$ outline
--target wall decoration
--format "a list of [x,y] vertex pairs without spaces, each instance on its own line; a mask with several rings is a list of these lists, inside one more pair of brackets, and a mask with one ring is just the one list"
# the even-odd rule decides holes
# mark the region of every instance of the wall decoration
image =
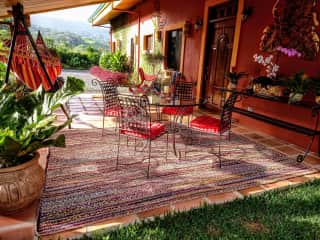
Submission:
[[317,32],[319,25],[318,17],[319,13],[319,6],[317,6],[317,0],[277,0],[272,11],[274,20],[273,24],[268,26],[264,29],[260,44],[260,48],[262,51],[273,52],[277,52],[277,51],[290,57],[294,56],[308,60],[313,60],[317,55],[319,51],[319,36]]

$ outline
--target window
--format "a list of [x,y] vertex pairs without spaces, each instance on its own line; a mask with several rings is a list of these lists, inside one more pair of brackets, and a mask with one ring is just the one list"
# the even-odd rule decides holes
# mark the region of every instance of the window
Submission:
[[116,42],[112,42],[111,51],[113,54],[116,50]]
[[167,54],[166,52],[167,60],[167,68],[173,69],[176,70],[180,70],[181,53],[182,41],[182,37],[183,33],[182,29],[175,29],[177,30],[172,30],[167,32]]
[[116,46],[117,44],[116,48],[117,46],[116,50],[121,51],[122,44],[121,40],[117,40],[117,43]]
[[130,63],[133,65],[135,65],[135,47],[134,38],[131,38],[130,43]]
[[150,52],[152,51],[153,47],[153,35],[145,35],[144,38],[144,50]]

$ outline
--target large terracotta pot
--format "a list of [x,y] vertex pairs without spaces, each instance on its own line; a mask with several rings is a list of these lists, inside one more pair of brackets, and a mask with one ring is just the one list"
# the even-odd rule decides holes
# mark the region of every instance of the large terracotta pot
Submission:
[[23,164],[13,167],[6,168],[0,169],[0,215],[3,214],[7,215],[16,212],[29,205],[34,201],[39,198],[43,188],[44,184],[44,172],[43,168],[39,164],[39,153],[36,153],[35,157],[31,160]]

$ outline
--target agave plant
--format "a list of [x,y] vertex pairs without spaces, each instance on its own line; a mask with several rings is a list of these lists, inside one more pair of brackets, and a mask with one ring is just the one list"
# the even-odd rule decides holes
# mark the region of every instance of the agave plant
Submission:
[[83,92],[85,84],[82,80],[71,77],[68,77],[62,88],[55,92],[47,92],[41,87],[35,91],[29,92],[24,92],[23,87],[15,84],[5,85],[0,89],[0,168],[14,166],[25,162],[31,159],[37,150],[41,148],[50,146],[65,147],[65,139],[64,135],[54,135],[59,131],[69,124],[72,118],[61,124],[56,124],[56,115],[52,112],[73,96]]

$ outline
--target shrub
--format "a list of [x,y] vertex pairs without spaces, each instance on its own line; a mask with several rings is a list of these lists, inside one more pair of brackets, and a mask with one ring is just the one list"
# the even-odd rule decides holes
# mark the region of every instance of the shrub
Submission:
[[130,68],[130,66],[128,63],[128,59],[125,53],[121,53],[121,51],[116,51],[118,52],[114,53],[107,52],[101,55],[99,62],[100,67],[113,71],[118,72],[129,72]]
[[92,48],[88,48],[84,51],[78,52],[70,49],[63,45],[61,45],[54,49],[53,49],[58,55],[64,67],[64,68],[83,69],[87,69],[94,65],[98,65],[100,56],[100,54],[99,50]]
[[3,85],[5,77],[6,71],[6,66],[2,63],[0,61],[0,87]]

